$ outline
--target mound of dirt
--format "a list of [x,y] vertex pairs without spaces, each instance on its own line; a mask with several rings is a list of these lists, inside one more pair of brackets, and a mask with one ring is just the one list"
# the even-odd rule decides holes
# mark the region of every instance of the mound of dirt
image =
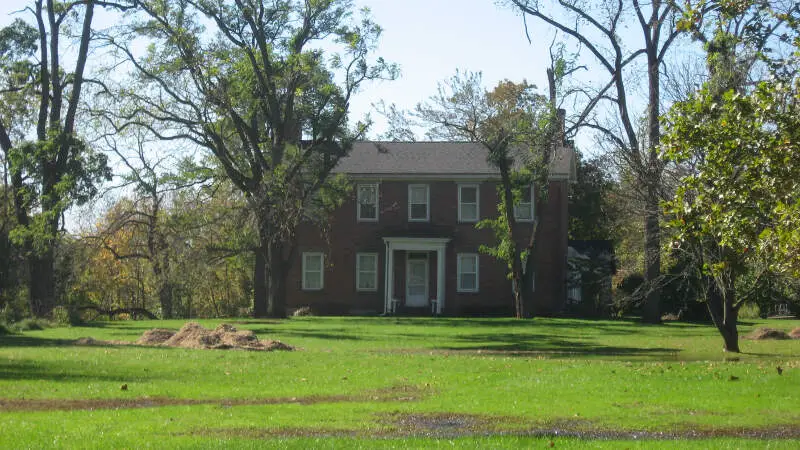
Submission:
[[240,331],[228,324],[223,324],[212,330],[207,329],[195,322],[188,322],[177,332],[167,337],[168,330],[150,330],[144,334],[140,340],[145,339],[149,332],[152,339],[166,339],[159,343],[150,345],[202,349],[239,349],[268,351],[277,350],[293,350],[294,348],[279,341],[260,341],[252,331],[246,330]]
[[137,345],[159,345],[164,343],[173,336],[176,332],[172,330],[160,328],[155,328],[150,330],[145,331],[143,334],[136,342]]
[[[213,330],[209,330],[194,322],[188,322],[177,332],[167,329],[157,328],[145,331],[141,337],[134,343],[135,345],[177,347],[200,349],[238,349],[263,351],[284,350],[294,350],[294,347],[275,340],[260,341],[253,332],[249,330],[240,331],[228,324],[222,324]],[[90,337],[83,337],[73,342],[77,345],[131,345],[131,342],[123,341],[108,341],[96,340]]]
[[789,336],[793,339],[800,339],[800,327],[796,327],[798,328],[794,328],[789,334]]
[[743,339],[756,340],[781,340],[790,339],[790,336],[784,331],[775,329],[767,328],[758,328],[747,335],[743,337]]

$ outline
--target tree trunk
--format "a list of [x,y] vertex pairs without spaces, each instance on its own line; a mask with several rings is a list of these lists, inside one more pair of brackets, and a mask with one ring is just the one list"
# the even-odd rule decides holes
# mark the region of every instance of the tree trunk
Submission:
[[159,300],[161,308],[162,314],[162,319],[171,319],[173,316],[173,291],[171,283],[162,280],[159,289]]
[[44,163],[42,189],[42,212],[45,222],[44,236],[38,237],[45,241],[41,250],[34,248],[32,241],[27,243],[29,257],[28,261],[30,274],[29,283],[29,294],[31,313],[36,317],[49,317],[56,304],[55,273],[55,248],[58,237],[58,227],[61,212],[57,210],[55,193],[56,177],[52,165]]
[[660,230],[658,206],[657,198],[653,201],[646,207],[645,218],[645,271],[646,293],[643,308],[643,321],[650,323],[661,323],[660,297],[661,291],[658,285],[658,279],[660,275]]
[[284,257],[284,245],[280,242],[272,242],[269,246],[268,251],[269,265],[267,272],[269,276],[268,295],[268,316],[274,318],[285,318],[287,315],[286,304],[287,298],[286,281],[287,269],[288,265]]
[[738,332],[737,328],[738,314],[738,309],[734,307],[735,298],[732,289],[727,289],[727,295],[723,295],[720,290],[715,281],[707,276],[707,292],[706,299],[707,307],[713,322],[724,339],[724,351],[739,353]]
[[29,300],[31,313],[36,317],[47,317],[51,314],[56,302],[55,297],[54,251],[51,245],[48,249],[41,253],[30,252],[28,260],[29,274],[30,274],[29,283]]
[[661,1],[653,1],[653,13],[650,19],[650,34],[651,42],[657,45],[648,45],[647,52],[648,68],[647,151],[645,159],[645,166],[641,169],[645,178],[642,183],[645,190],[645,280],[648,284],[643,313],[643,321],[650,323],[661,323],[660,299],[661,290],[658,280],[660,276],[661,263],[660,256],[661,247],[660,232],[660,213],[661,209],[658,192],[661,181],[661,163],[658,152],[661,137],[660,122],[660,60],[658,56],[658,46],[660,23],[658,12],[661,8]]
[[262,243],[259,247],[255,249],[255,260],[253,278],[254,287],[253,292],[254,297],[253,302],[253,316],[257,318],[262,318],[267,317],[268,310],[267,289],[267,282],[266,245],[262,239]]
[[522,286],[523,310],[524,318],[533,318],[533,312],[535,308],[535,297],[534,286],[536,269],[535,262],[535,244],[532,243],[528,250],[529,252],[527,256],[525,267],[522,277]]

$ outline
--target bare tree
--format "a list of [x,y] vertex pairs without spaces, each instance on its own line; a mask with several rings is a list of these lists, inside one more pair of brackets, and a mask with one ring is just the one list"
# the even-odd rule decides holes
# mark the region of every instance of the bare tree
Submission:
[[[618,160],[631,171],[643,206],[645,245],[645,278],[650,287],[645,296],[644,309],[644,321],[660,322],[660,290],[656,282],[661,273],[661,243],[660,216],[661,184],[664,165],[659,156],[658,150],[661,134],[659,119],[661,112],[661,71],[670,49],[680,34],[677,25],[682,13],[674,1],[656,0],[646,3],[638,1],[589,2],[572,0],[555,0],[547,3],[537,0],[511,0],[511,6],[521,12],[526,21],[531,18],[565,35],[583,50],[587,51],[607,76],[598,89],[590,95],[574,127],[596,130],[609,143]],[[642,57],[646,63],[647,104],[644,115],[645,133],[640,135],[633,99],[637,88],[634,63]],[[637,43],[631,44],[629,36],[621,37],[622,28],[631,23],[635,25],[640,37]],[[600,121],[592,113],[598,108],[609,104],[612,118]]]

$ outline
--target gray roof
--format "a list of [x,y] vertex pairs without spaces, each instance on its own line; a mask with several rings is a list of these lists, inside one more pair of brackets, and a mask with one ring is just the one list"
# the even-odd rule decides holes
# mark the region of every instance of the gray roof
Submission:
[[364,141],[354,143],[349,155],[342,159],[333,172],[340,173],[367,175],[398,174],[416,174],[479,175],[497,176],[500,172],[486,161],[487,151],[480,143],[460,142],[385,142]]
[[[440,175],[457,176],[461,175],[482,176],[493,178],[499,177],[499,170],[487,162],[488,150],[479,143],[465,142],[435,142],[431,141],[411,142],[361,141],[354,143],[349,154],[340,160],[332,172],[353,175],[379,176],[384,175]],[[574,182],[576,174],[575,155],[571,147],[561,147],[556,150],[550,163],[550,179],[564,179]],[[519,157],[515,164],[523,164]]]

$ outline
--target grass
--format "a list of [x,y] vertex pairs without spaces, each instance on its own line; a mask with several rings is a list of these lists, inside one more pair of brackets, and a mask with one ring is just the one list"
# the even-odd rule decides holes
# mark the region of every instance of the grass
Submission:
[[[71,342],[80,337],[134,341],[145,330],[156,327],[179,328],[184,321],[104,322],[85,327],[53,328],[0,337],[0,442],[0,448],[329,448],[548,447],[551,442],[559,448],[796,448],[800,443],[800,341],[742,341],[743,353],[734,360],[721,352],[722,341],[711,326],[681,323],[650,326],[624,321],[473,319],[405,318],[307,318],[278,321],[237,320],[236,327],[255,331],[260,338],[277,339],[300,348],[294,352],[215,351],[127,346],[75,346]],[[743,334],[758,326],[788,329],[800,326],[800,321],[754,321],[741,327]],[[224,321],[200,321],[210,328]]]

